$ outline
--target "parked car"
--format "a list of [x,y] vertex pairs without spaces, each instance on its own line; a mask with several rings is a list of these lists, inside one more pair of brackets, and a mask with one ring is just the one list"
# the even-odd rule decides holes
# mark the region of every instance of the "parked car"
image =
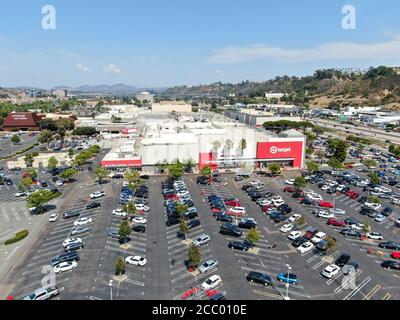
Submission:
[[321,273],[321,275],[326,278],[330,279],[335,276],[339,273],[341,269],[338,265],[334,264],[329,264]]
[[297,284],[298,282],[298,278],[296,274],[290,273],[285,273],[283,272],[278,274],[277,279],[280,282],[282,282],[290,284]]
[[273,284],[272,279],[271,277],[264,273],[254,271],[250,271],[246,277],[247,281],[248,281],[252,283],[256,283],[261,284],[265,286],[269,286]]
[[209,259],[200,265],[198,269],[200,273],[204,273],[209,271],[209,270],[213,269],[218,266],[218,261],[214,259]]
[[400,270],[400,262],[393,260],[386,260],[382,262],[381,265],[383,268],[388,269]]
[[340,267],[342,267],[350,262],[351,258],[351,256],[350,255],[346,253],[343,253],[336,259],[335,264],[336,265]]

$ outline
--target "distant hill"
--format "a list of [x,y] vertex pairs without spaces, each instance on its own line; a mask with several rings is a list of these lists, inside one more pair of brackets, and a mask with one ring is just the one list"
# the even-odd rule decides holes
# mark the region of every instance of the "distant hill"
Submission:
[[266,92],[279,93],[285,93],[288,95],[283,98],[283,102],[292,103],[303,105],[307,104],[312,108],[326,107],[337,108],[347,106],[376,105],[379,104],[395,109],[400,108],[400,78],[399,69],[381,66],[377,68],[371,68],[367,71],[362,73],[350,73],[335,69],[317,70],[312,76],[298,77],[281,76],[267,81],[257,82],[245,81],[236,84],[228,83],[216,83],[207,85],[191,86],[184,86],[169,88],[162,92],[162,95],[173,97],[191,96],[222,97],[229,98],[234,94],[237,99],[241,97],[248,97],[253,98],[260,97],[264,97]]
[[67,90],[71,92],[94,93],[118,94],[131,94],[136,93],[140,91],[138,88],[121,83],[117,83],[119,84],[109,85],[85,85],[77,87],[58,86],[53,88],[55,90],[63,90],[63,89]]

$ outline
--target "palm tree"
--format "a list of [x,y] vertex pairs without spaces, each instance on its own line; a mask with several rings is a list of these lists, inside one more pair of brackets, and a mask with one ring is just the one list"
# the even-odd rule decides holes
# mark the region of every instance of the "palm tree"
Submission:
[[[229,139],[225,141],[225,147],[227,151],[227,157],[230,158],[231,153],[231,149],[233,148],[234,144],[230,139]],[[230,159],[228,160],[230,163]]]
[[185,172],[187,173],[191,173],[195,167],[196,166],[193,160],[193,158],[192,160],[191,158],[187,160],[184,165],[185,165]]

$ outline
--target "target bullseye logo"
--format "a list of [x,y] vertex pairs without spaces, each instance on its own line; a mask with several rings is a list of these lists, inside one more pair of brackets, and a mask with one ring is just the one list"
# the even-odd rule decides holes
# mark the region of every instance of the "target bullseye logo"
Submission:
[[278,148],[276,146],[272,146],[270,149],[270,153],[272,154],[276,154],[278,152]]

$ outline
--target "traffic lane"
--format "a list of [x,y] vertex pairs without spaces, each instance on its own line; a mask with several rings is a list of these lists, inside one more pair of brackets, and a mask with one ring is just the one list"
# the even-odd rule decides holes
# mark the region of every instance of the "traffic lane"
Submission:
[[[331,228],[322,220],[318,219],[313,215],[311,213],[307,214],[307,210],[294,199],[282,193],[282,196],[289,205],[297,211],[302,213],[308,221],[310,226],[314,226],[328,235],[333,236],[337,241],[337,249],[342,252],[346,252],[352,256],[352,260],[358,262],[361,268],[381,281],[379,282],[385,283],[388,287],[392,283],[394,278],[393,273],[387,272],[380,265],[380,260],[373,260],[367,256],[366,252],[361,250],[360,246],[363,242],[345,238],[337,232],[341,230]],[[274,181],[269,184],[272,190],[278,193],[280,189]],[[368,244],[365,246],[372,246]]]
[[[233,252],[228,247],[228,242],[225,237],[219,233],[219,224],[212,215],[206,196],[201,194],[201,190],[200,185],[197,185],[194,179],[188,179],[186,182],[192,198],[198,211],[201,222],[206,234],[210,235],[211,239],[210,247],[211,246],[213,255],[218,262],[218,273],[221,277],[224,285],[224,290],[227,294],[227,298],[231,300],[252,300],[257,298],[250,290],[246,277],[247,273],[242,271],[236,260]],[[247,291],[243,289],[247,287]]]
[[[94,280],[99,270],[99,266],[104,262],[101,259],[102,255],[102,251],[106,245],[107,235],[109,226],[112,219],[112,210],[116,207],[118,197],[112,184],[107,184],[104,189],[106,193],[106,197],[100,200],[102,204],[94,222],[91,226],[91,230],[85,242],[85,247],[79,251],[80,259],[77,270],[70,277],[70,279],[62,295],[62,299],[74,299],[76,293],[78,293],[89,297]],[[99,189],[96,185],[94,188]]]

